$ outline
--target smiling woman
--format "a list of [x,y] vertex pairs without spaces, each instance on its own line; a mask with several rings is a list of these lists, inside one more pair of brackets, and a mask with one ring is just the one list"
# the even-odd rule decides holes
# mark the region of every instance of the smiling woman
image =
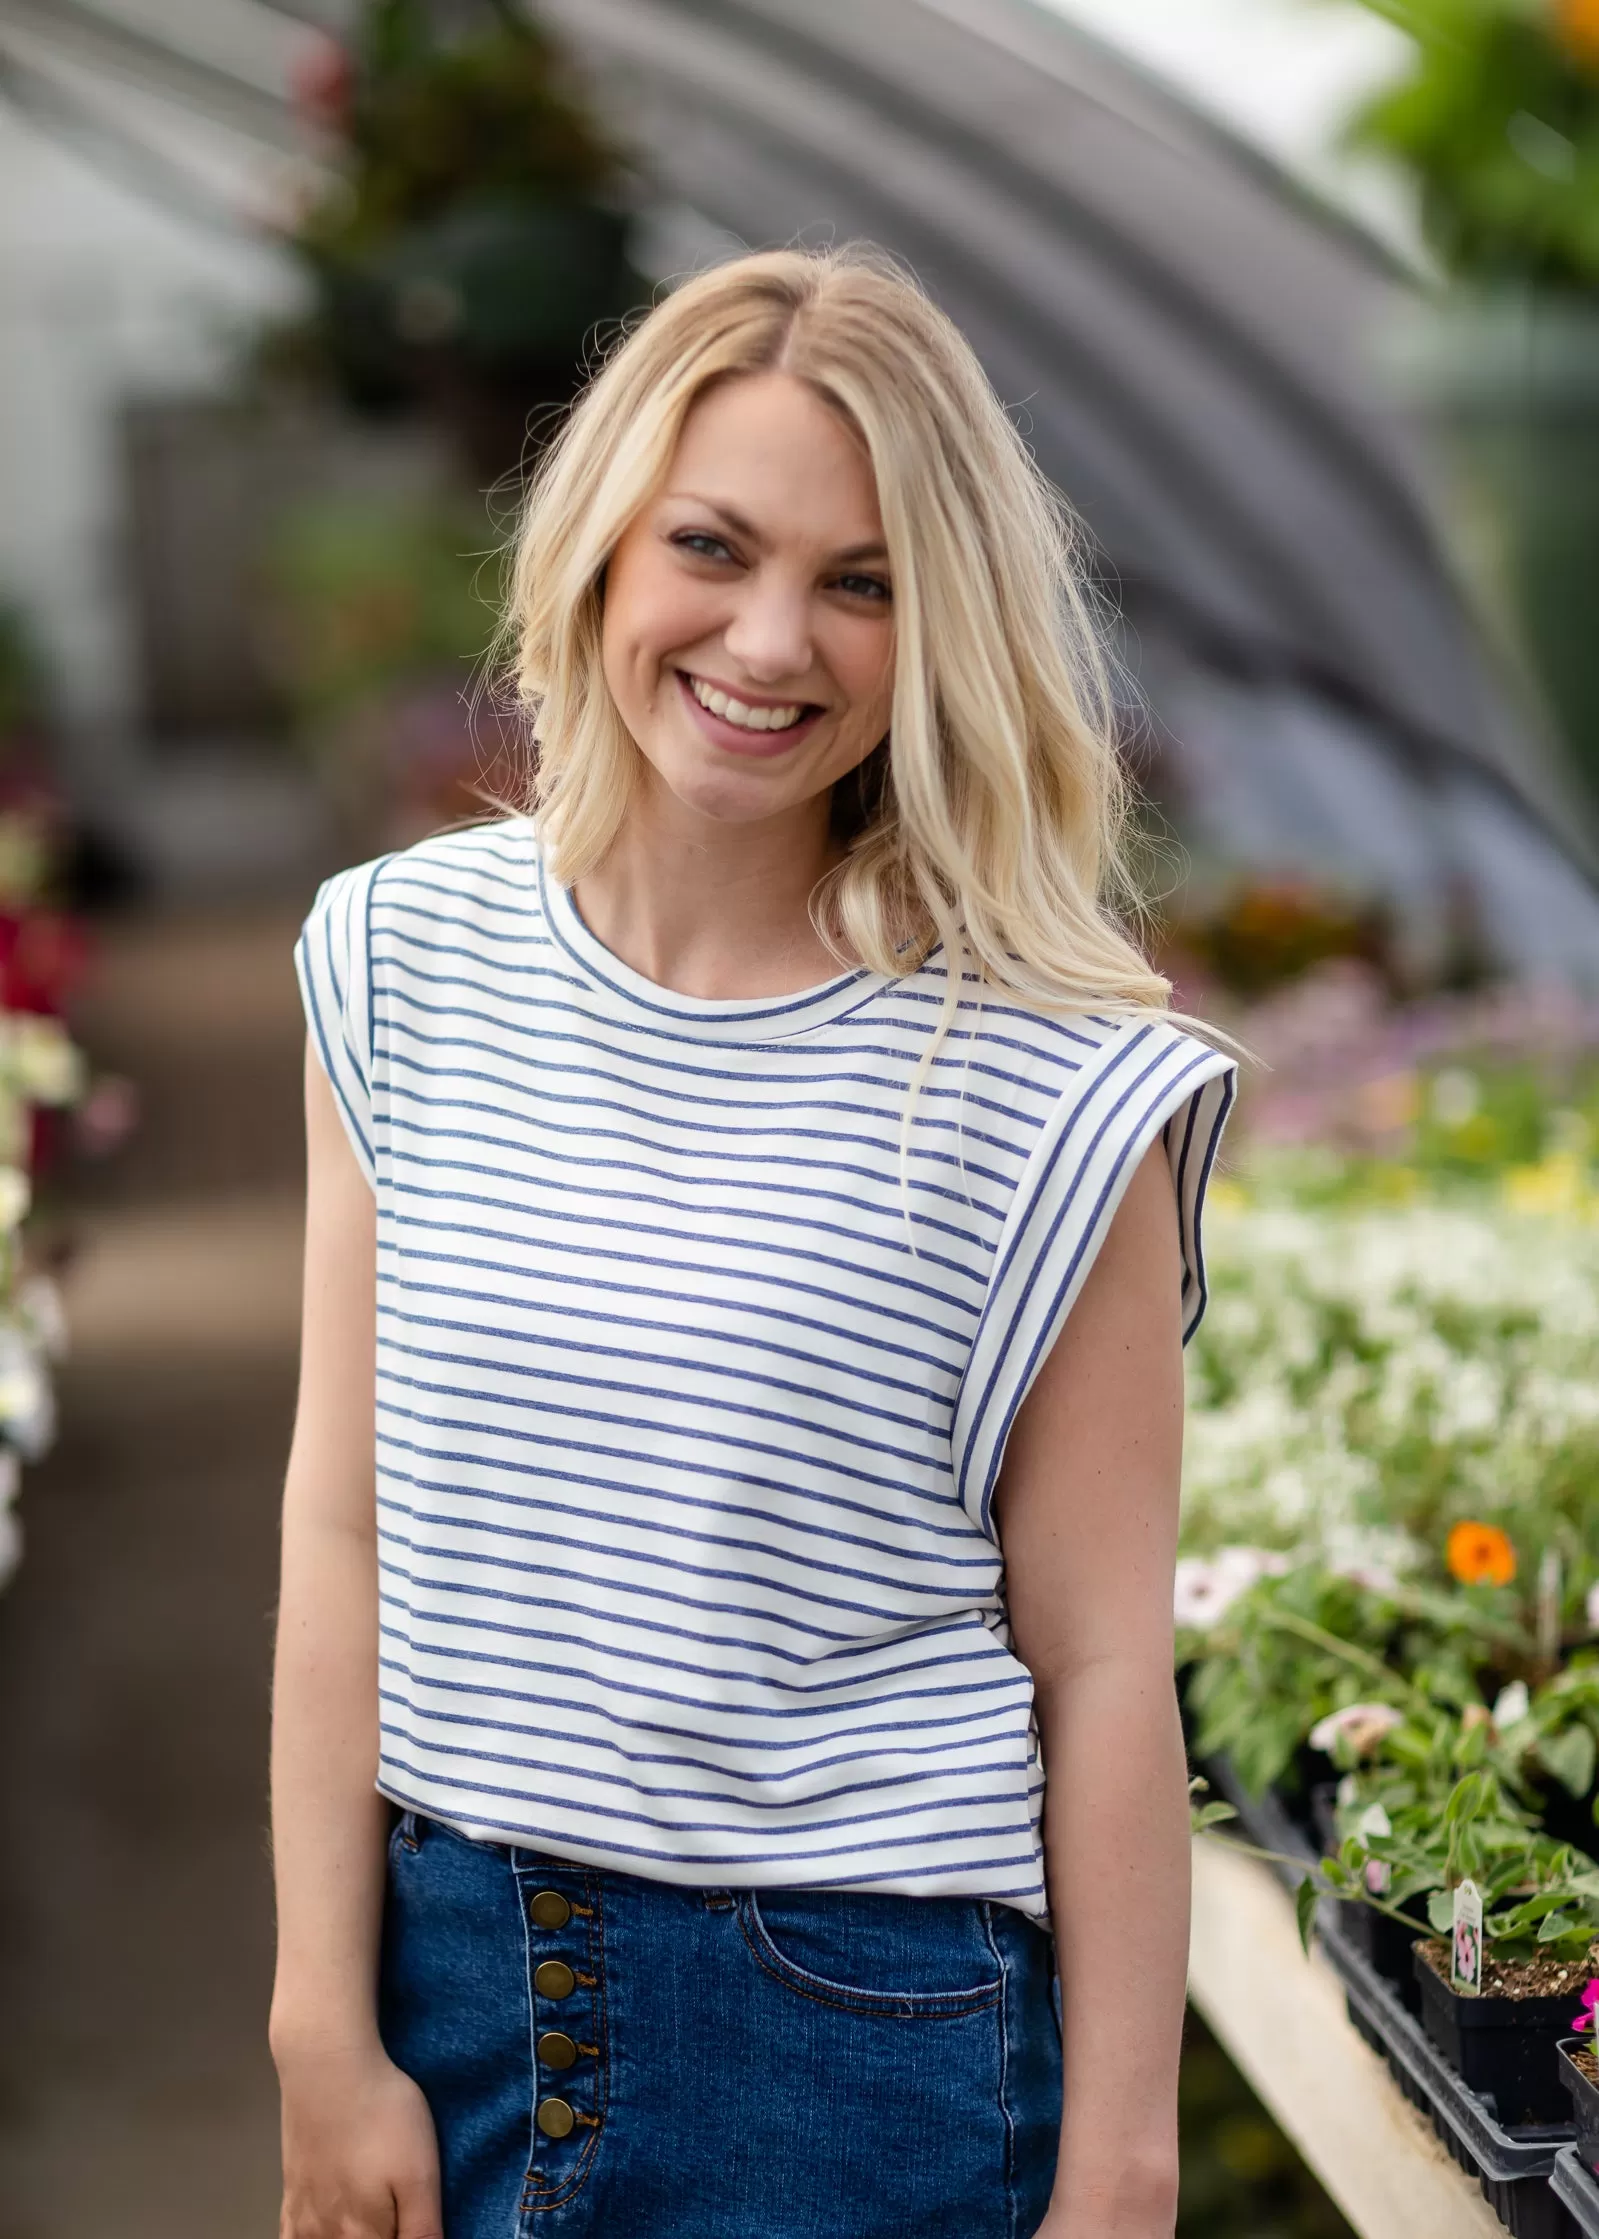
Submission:
[[528,501],[506,631],[536,747],[526,803],[327,882],[296,951],[307,1010],[308,1219],[302,1389],[287,1488],[273,1778],[281,1947],[271,2032],[284,2087],[285,2239],[578,2239],[1169,2239],[1176,2200],[1175,2084],[1186,1957],[1187,1799],[1171,1657],[1183,1342],[1204,1309],[1199,1219],[1234,1067],[1164,1011],[1167,991],[1118,918],[1123,790],[1068,528],[963,340],[906,278],[867,254],[749,257],[689,283],[625,340],[580,403]]

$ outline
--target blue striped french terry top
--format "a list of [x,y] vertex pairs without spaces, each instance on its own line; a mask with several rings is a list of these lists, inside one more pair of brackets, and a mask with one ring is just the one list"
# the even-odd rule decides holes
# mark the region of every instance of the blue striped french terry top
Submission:
[[468,1833],[674,1882],[990,1896],[1042,1916],[1041,1766],[1028,1674],[1010,1650],[992,1500],[1009,1427],[1081,1286],[1141,1152],[1163,1134],[1180,1200],[1185,1336],[1203,1311],[1200,1205],[1235,1082],[1232,1062],[1164,1021],[1042,1016],[989,993],[964,1011],[915,1107],[908,1228],[899,1170],[901,1112],[943,993],[940,960],[899,979],[852,971],[794,995],[705,1001],[656,986],[609,953],[542,865],[532,825],[515,819],[443,836],[332,878],[318,894],[296,952],[309,1028],[378,1208],[376,1466],[381,1576],[381,1790]]

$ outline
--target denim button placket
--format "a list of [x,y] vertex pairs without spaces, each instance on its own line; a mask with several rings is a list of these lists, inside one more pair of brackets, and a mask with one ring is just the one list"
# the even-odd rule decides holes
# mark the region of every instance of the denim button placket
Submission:
[[[605,2090],[603,1948],[599,1876],[580,1868],[518,1852],[516,1871],[525,1927],[535,2060],[532,2152],[523,2211],[556,2207],[585,2176],[603,2122]],[[538,2051],[545,2038],[556,2057],[547,2062]]]

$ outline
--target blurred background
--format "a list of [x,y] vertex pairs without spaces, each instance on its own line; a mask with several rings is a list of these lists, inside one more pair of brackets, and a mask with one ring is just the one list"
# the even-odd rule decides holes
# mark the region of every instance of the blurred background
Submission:
[[[275,2231],[275,2105],[263,2034],[271,1945],[262,1791],[276,1506],[292,1402],[298,1269],[300,1029],[288,950],[319,876],[462,815],[507,749],[477,689],[520,479],[608,330],[680,276],[748,244],[870,235],[903,255],[970,334],[1046,469],[1082,511],[1118,628],[1127,751],[1140,779],[1159,944],[1185,1003],[1232,1022],[1274,1065],[1252,1085],[1240,1142],[1468,1170],[1573,1156],[1599,1034],[1599,0],[473,0],[0,0],[0,1574],[0,2167],[0,2239],[193,2238]],[[1196,2020],[1186,2090],[1184,2235],[1337,2234],[1343,2225]]]

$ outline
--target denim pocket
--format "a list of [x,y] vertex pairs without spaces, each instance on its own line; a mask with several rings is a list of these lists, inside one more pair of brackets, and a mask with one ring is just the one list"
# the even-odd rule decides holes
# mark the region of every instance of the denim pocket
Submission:
[[750,1951],[766,1973],[807,1999],[862,2014],[909,2019],[956,2018],[994,2008],[1002,1991],[997,1956],[982,1901],[782,1891],[742,1892],[738,1905],[739,1924]]

